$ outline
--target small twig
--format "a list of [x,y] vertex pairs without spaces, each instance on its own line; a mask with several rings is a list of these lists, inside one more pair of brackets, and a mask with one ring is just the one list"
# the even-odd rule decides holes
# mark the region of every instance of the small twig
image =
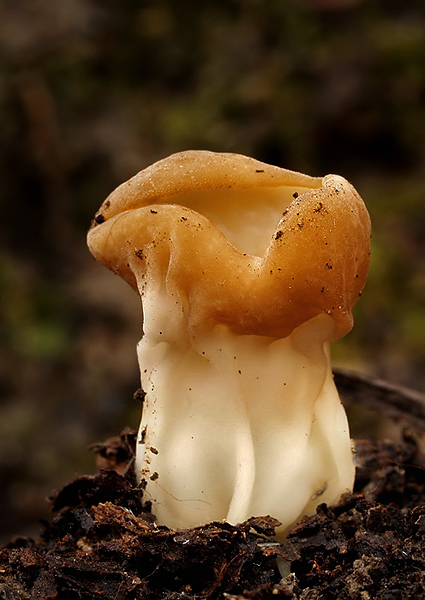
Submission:
[[407,420],[412,428],[421,432],[425,432],[425,394],[418,391],[384,381],[364,374],[347,371],[339,369],[334,369],[334,380],[344,404],[359,404],[371,410],[398,420],[403,419]]

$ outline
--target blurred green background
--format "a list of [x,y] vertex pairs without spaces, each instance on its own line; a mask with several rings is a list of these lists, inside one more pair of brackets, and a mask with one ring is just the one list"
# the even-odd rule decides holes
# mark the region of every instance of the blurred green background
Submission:
[[132,397],[139,384],[135,350],[141,328],[139,300],[127,286],[93,261],[85,245],[85,233],[98,206],[116,185],[157,159],[186,148],[244,153],[263,161],[315,175],[337,172],[353,182],[367,203],[374,225],[372,261],[368,283],[355,312],[355,330],[333,348],[334,362],[422,390],[425,385],[425,335],[425,6],[422,0],[132,0],[2,0],[0,27],[0,404],[0,537],[4,540],[14,534],[37,534],[39,517],[46,514],[45,495],[77,474],[94,471],[94,461],[86,446],[138,423],[139,407]]

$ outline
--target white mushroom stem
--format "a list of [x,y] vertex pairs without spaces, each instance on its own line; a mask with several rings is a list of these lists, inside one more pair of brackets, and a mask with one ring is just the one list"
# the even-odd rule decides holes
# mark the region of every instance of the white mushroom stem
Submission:
[[321,315],[299,327],[288,338],[276,339],[255,335],[236,335],[225,325],[217,325],[207,338],[191,341],[187,335],[187,326],[181,319],[182,329],[173,329],[174,336],[167,335],[166,324],[174,321],[171,311],[158,314],[157,306],[166,304],[162,300],[151,303],[154,318],[144,306],[144,314],[161,327],[162,334],[149,336],[145,333],[137,351],[142,372],[142,387],[147,392],[140,429],[136,468],[146,482],[146,496],[152,501],[158,522],[177,528],[195,526],[215,519],[238,523],[254,515],[276,515],[283,522],[281,534],[303,514],[311,514],[320,502],[336,503],[342,492],[352,489],[354,470],[347,420],[332,379],[327,340],[333,328],[331,318]]

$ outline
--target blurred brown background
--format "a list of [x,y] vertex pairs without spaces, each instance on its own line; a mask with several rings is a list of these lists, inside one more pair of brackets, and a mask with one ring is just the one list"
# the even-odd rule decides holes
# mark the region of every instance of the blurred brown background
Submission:
[[46,495],[78,473],[92,472],[95,466],[87,445],[139,423],[139,406],[131,397],[138,385],[135,346],[141,334],[139,300],[120,280],[95,263],[85,247],[85,234],[95,210],[115,186],[148,164],[173,152],[190,148],[240,152],[261,160],[315,175],[337,172],[353,182],[369,206],[374,225],[373,256],[369,281],[357,308],[355,331],[333,348],[334,362],[423,390],[425,386],[425,212],[425,11],[423,0],[225,0],[3,0],[0,10],[0,407],[0,537],[4,541],[14,534],[37,534],[39,517],[47,514]]

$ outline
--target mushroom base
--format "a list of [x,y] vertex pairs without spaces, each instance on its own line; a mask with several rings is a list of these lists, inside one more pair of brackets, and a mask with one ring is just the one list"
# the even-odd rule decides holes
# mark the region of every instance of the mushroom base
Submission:
[[213,521],[242,522],[254,515],[274,515],[282,524],[276,532],[281,536],[304,515],[312,514],[321,502],[336,503],[342,494],[353,489],[354,467],[347,419],[333,382],[327,340],[331,337],[333,322],[327,315],[319,315],[296,329],[287,338],[277,339],[252,335],[237,335],[224,325],[216,325],[207,338],[158,341],[158,337],[145,334],[138,347],[142,386],[146,393],[136,453],[136,471],[138,479],[146,482],[146,499],[152,500],[152,509],[158,523],[174,528],[193,527]]

